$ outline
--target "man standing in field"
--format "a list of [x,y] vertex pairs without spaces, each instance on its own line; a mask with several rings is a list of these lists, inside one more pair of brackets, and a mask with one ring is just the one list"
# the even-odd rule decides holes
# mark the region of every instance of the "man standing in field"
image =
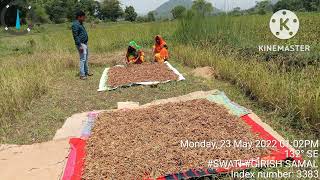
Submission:
[[87,78],[87,76],[91,76],[94,74],[89,73],[88,60],[88,35],[86,30],[84,26],[83,25],[83,21],[84,23],[86,17],[84,12],[82,11],[78,11],[76,14],[76,20],[73,22],[72,27],[72,31],[74,40],[77,48],[80,55],[80,79],[82,80],[86,80]]

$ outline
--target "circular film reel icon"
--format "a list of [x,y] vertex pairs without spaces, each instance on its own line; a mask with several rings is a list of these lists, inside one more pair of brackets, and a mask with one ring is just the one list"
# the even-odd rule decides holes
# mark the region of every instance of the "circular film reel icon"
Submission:
[[[19,0],[15,0],[6,5],[1,11],[1,17],[0,15],[1,24],[4,28],[5,31],[13,35],[23,35],[28,33],[32,30],[33,26],[33,22],[36,22],[37,20],[36,14],[31,6],[24,3],[23,1]],[[26,28],[22,30],[20,24],[20,13],[21,13],[19,9],[17,9],[16,26],[16,31],[14,28],[10,27],[6,24],[6,15],[8,11],[8,9],[14,7],[14,6],[26,9],[29,15],[29,21],[31,20],[31,22],[29,22],[28,23]]]
[[277,38],[282,39],[289,39],[293,37],[297,34],[300,25],[299,20],[295,13],[291,11],[287,10],[283,9],[285,10],[280,10],[273,14],[270,20],[269,26],[271,31]]

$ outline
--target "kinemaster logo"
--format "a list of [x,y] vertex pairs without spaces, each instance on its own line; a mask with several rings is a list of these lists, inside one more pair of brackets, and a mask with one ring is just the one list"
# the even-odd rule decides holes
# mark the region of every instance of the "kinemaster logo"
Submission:
[[298,17],[295,13],[291,11],[286,9],[282,9],[274,13],[271,17],[269,23],[269,27],[272,34],[277,38],[283,40],[284,44],[278,45],[280,44],[259,45],[257,49],[261,52],[310,52],[311,47],[309,46],[311,45],[303,44],[290,44],[289,41],[284,41],[290,39],[297,35],[301,24]]
[[281,39],[289,39],[295,36],[298,32],[300,24],[297,15],[293,12],[289,10],[280,10],[275,13],[272,16],[269,24],[271,32],[278,38]]

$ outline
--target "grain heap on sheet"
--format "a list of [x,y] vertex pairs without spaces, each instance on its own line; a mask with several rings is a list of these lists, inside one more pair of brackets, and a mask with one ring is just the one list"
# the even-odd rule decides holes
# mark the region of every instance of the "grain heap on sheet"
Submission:
[[171,70],[170,70],[166,64],[152,63],[145,63],[143,64],[133,64],[126,67],[120,67],[116,66],[111,68],[110,69],[108,73],[108,80],[107,84],[111,87],[116,87],[133,83],[142,82],[160,81],[161,82],[171,80],[177,80],[178,76]]
[[239,118],[228,113],[227,109],[221,106],[204,99],[175,103],[169,103],[161,105],[156,105],[146,108],[131,110],[121,110],[110,112],[106,112],[100,115],[96,123],[91,136],[88,141],[86,149],[87,153],[83,178],[88,180],[101,179],[121,179],[125,180],[132,179],[140,179],[146,174],[150,174],[151,177],[157,177],[171,173],[187,170],[191,168],[207,167],[208,160],[213,160],[217,159],[224,160],[246,160],[268,154],[271,150],[254,147],[250,149],[244,148],[230,148],[225,147],[213,149],[205,148],[185,148],[181,147],[181,140],[198,141],[217,141],[225,140],[250,142],[254,142],[259,139],[257,135],[251,133],[250,128]]

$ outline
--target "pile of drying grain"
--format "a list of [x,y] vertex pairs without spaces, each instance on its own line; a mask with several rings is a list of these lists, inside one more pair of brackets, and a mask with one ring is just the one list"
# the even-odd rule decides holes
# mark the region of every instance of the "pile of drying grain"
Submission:
[[112,87],[117,87],[122,85],[126,85],[131,83],[142,82],[158,81],[177,80],[178,76],[171,70],[170,70],[166,64],[152,63],[146,63],[142,64],[133,64],[126,67],[111,67],[108,73],[108,80],[107,84]]
[[209,141],[232,140],[248,142],[253,142],[259,139],[257,136],[250,133],[250,128],[239,118],[229,114],[225,108],[204,99],[175,103],[169,103],[162,105],[151,106],[147,108],[132,110],[123,110],[103,113],[96,122],[92,134],[87,143],[87,153],[84,172],[83,179],[121,179],[125,180],[132,179],[140,179],[146,174],[150,174],[151,178],[192,168],[207,167],[208,160],[232,160],[247,159],[264,155],[269,153],[270,149],[262,149],[255,147],[250,149],[242,148],[223,148],[218,149],[200,148],[181,148],[181,140],[200,141],[206,140]]

